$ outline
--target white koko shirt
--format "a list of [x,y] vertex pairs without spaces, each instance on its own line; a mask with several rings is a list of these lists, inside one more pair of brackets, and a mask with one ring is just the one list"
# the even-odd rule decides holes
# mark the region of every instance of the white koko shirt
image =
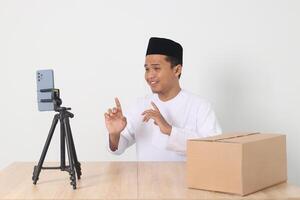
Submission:
[[[127,125],[121,133],[118,149],[115,151],[111,151],[108,144],[108,150],[112,153],[117,155],[121,154],[130,146],[136,143],[136,147],[137,159],[140,161],[185,161],[186,145],[188,139],[199,138],[221,134],[221,129],[218,123],[214,112],[210,103],[207,101],[185,90],[181,90],[176,97],[165,102],[160,100],[157,94],[152,94],[138,100],[136,104],[125,114],[124,114],[127,119]],[[143,116],[142,114],[145,110],[152,109],[151,100],[155,103],[165,120],[172,126],[172,130],[170,136],[161,133],[159,128],[151,118],[148,122],[143,122]]]

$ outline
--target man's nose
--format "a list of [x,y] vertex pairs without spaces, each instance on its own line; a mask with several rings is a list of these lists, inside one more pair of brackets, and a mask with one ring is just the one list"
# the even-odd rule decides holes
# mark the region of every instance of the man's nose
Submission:
[[148,74],[147,73],[147,78],[150,79],[154,78],[155,77],[155,73],[154,70],[150,70]]

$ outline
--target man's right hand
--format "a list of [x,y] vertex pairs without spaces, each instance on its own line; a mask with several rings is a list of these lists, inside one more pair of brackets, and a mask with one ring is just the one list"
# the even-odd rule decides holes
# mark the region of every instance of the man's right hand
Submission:
[[110,143],[112,143],[110,146],[114,149],[118,147],[118,142],[120,137],[120,133],[123,131],[127,124],[126,116],[125,118],[123,115],[121,105],[117,97],[115,100],[116,107],[112,108],[113,109],[108,109],[108,111],[104,114],[105,118],[105,124],[107,129],[109,133],[110,139]]

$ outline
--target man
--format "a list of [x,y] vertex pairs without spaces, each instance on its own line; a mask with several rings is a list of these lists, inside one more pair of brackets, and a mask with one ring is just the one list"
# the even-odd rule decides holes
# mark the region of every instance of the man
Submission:
[[121,154],[127,148],[136,142],[137,159],[145,161],[180,161],[185,160],[186,145],[187,139],[205,137],[220,134],[221,130],[219,126],[213,110],[209,102],[185,90],[181,89],[179,82],[182,70],[183,47],[178,43],[168,39],[162,38],[150,38],[146,54],[145,65],[145,79],[153,93],[143,98],[139,99],[126,115],[123,115],[122,108],[118,98],[115,98],[116,107],[110,109],[104,114],[106,127],[109,134],[109,151],[115,154]]

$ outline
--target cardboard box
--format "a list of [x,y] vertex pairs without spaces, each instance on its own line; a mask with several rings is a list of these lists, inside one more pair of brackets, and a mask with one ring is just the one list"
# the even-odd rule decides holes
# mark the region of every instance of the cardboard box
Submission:
[[287,181],[286,135],[276,134],[254,133],[238,133],[236,134],[223,134],[218,136],[205,138],[188,140],[187,145],[187,183],[189,188],[201,189],[238,194],[243,196],[282,182]]

